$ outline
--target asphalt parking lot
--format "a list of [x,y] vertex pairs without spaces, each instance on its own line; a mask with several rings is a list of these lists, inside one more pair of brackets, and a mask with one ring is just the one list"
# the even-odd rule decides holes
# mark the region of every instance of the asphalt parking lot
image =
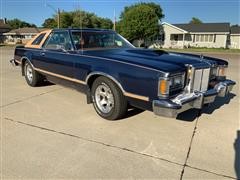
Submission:
[[138,178],[201,179],[229,179],[240,178],[240,132],[237,138],[239,130],[240,110],[239,86],[240,82],[240,54],[210,54],[213,56],[228,59],[229,64],[228,76],[238,83],[228,98],[218,98],[215,103],[203,109],[200,117],[197,110],[192,110],[182,114],[176,119],[172,119],[156,116],[152,112],[133,110],[128,113],[128,117],[122,120],[112,122],[101,119],[95,112],[91,105],[86,104],[86,96],[76,91],[56,85],[50,85],[34,88],[28,86],[20,73],[20,68],[12,67],[9,62],[13,55],[13,48],[0,48],[1,54],[1,142],[1,169],[0,173],[2,178],[62,178],[66,179],[73,178]]

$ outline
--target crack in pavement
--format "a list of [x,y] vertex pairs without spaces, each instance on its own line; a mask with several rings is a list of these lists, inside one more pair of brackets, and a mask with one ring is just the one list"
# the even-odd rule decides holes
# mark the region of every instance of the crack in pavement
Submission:
[[203,169],[188,165],[184,166],[186,167],[197,170],[208,173],[223,177],[233,179],[237,179],[237,178],[222,174],[221,174],[214,172]]
[[87,138],[72,134],[67,133],[60,131],[55,130],[43,127],[31,124],[19,121],[13,120],[15,119],[7,118],[5,117],[4,119],[8,121],[10,121],[16,123],[21,124],[32,127],[47,131],[59,134],[68,136],[79,139],[89,142],[98,144],[109,147],[116,149],[130,152],[144,156],[150,157],[156,159],[171,163],[176,165],[183,166],[182,164],[175,162],[156,156],[145,153],[140,152],[124,147],[122,147],[105,143],[100,141],[94,140]]
[[27,100],[37,97],[50,93],[64,89],[65,88],[59,88],[45,92],[32,96],[28,97],[15,101],[8,104],[7,104],[0,106],[0,108],[2,108],[15,104],[22,102],[25,102],[23,101]]
[[[184,173],[185,167],[187,167],[193,169],[211,174],[218,176],[234,179],[236,179],[236,178],[226,175],[217,173],[203,169],[187,165],[187,159],[190,153],[190,149],[192,149],[189,147],[188,155],[184,164],[183,164],[166,159],[156,156],[145,153],[140,152],[124,147],[122,147],[105,143],[100,141],[93,140],[85,137],[83,137],[76,135],[71,134],[60,131],[55,130],[39,126],[27,123],[21,121],[17,121],[13,119],[5,117],[4,119],[11,122],[28,126],[42,130],[71,137],[79,139],[92,143],[98,144],[106,147],[110,147],[116,149],[129,152],[143,156],[151,158],[158,160],[163,161],[183,167],[183,170],[182,170],[180,179],[182,179]],[[197,126],[197,121],[195,124],[194,133],[192,137],[190,146],[191,146],[194,134],[195,134]]]
[[182,172],[181,173],[180,180],[184,179],[183,178],[184,173],[185,169],[186,165],[187,167],[187,162],[190,154],[192,143],[197,129],[197,125],[199,118],[199,117],[201,114],[201,110],[199,110],[196,121],[194,127],[192,135],[189,146],[187,154],[184,165],[183,166]]
[[233,179],[237,179],[233,177],[227,175],[221,174],[214,172],[203,169],[188,165],[187,163],[189,158],[192,146],[192,145],[194,138],[195,135],[197,130],[197,126],[198,124],[199,118],[201,115],[201,110],[199,110],[196,121],[194,127],[192,135],[189,146],[187,154],[185,161],[184,165],[183,163],[183,168],[181,173],[180,180],[184,179],[183,178],[183,177],[185,170],[186,167],[197,170],[204,172],[213,174],[219,176]]

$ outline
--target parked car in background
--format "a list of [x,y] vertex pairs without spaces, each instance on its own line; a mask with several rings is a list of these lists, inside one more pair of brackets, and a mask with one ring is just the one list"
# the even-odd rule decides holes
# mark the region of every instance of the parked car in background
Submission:
[[175,117],[180,113],[189,109],[194,108],[201,109],[203,105],[214,102],[216,96],[226,97],[236,83],[226,78],[226,73],[228,65],[227,61],[210,57],[189,54],[171,53],[160,50],[137,49],[121,36],[112,30],[92,29],[56,29],[44,31],[39,34],[24,46],[16,47],[14,58],[11,62],[15,65],[21,66],[23,75],[30,86],[36,86],[44,80],[73,87],[85,93],[87,98],[87,103],[92,103],[97,113],[102,117],[106,119],[113,120],[123,118],[127,111],[128,105],[151,111],[160,116]]

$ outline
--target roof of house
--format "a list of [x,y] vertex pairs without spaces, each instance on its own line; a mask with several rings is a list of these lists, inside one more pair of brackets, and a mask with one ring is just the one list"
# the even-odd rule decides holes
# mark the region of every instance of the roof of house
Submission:
[[29,27],[23,27],[25,28],[14,29],[7,33],[8,35],[8,33],[11,34],[36,34],[40,32],[38,29],[39,28]]
[[49,30],[49,28],[45,28],[42,27],[38,28],[39,32],[43,32],[44,31]]
[[232,34],[240,34],[240,26],[236,25],[232,26],[231,27],[230,31],[231,33]]
[[10,31],[10,26],[7,24],[5,24],[3,19],[0,19],[0,33],[2,33]]
[[195,33],[202,32],[229,32],[230,30],[230,23],[202,23],[200,24],[172,24],[175,26],[186,31],[191,32],[197,32]]

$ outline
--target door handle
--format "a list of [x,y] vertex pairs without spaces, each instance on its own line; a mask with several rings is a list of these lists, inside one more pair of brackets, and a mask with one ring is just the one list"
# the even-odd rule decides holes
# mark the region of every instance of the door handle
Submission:
[[40,54],[41,56],[45,56],[45,52],[41,52]]

